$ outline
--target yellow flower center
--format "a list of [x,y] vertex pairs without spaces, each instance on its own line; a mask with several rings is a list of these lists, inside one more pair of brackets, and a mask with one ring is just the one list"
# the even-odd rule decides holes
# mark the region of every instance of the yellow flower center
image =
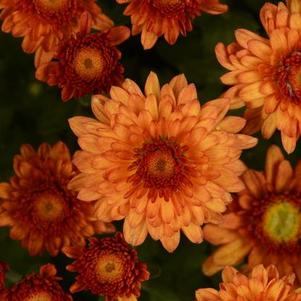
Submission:
[[39,292],[26,298],[24,301],[52,301],[52,297],[46,292]]
[[291,203],[283,201],[281,201],[269,207],[265,212],[263,218],[263,228],[265,233],[274,241],[279,244],[291,242],[296,241],[299,237],[301,220],[300,215],[298,208]]
[[68,4],[69,0],[34,0],[34,2],[37,8],[46,11],[53,11],[57,12],[63,10],[65,10]]
[[101,74],[104,68],[105,64],[104,58],[103,57],[99,49],[87,48],[82,48],[76,55],[73,62],[75,71],[79,76],[85,80],[89,81],[98,78]]
[[96,273],[98,278],[100,282],[110,282],[115,281],[122,280],[124,272],[124,268],[122,260],[115,254],[101,254],[96,265]]
[[49,221],[53,221],[63,216],[63,201],[61,197],[59,195],[48,192],[44,192],[37,195],[35,200],[34,207],[36,215],[42,220]]

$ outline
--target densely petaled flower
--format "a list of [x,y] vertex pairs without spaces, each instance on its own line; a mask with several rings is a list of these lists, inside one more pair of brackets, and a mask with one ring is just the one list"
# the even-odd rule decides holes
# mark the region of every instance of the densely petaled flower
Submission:
[[249,277],[246,276],[240,273],[232,267],[226,267],[223,272],[222,277],[223,282],[221,283],[218,291],[212,288],[198,289],[196,292],[196,297],[197,301],[266,301],[270,300],[277,301],[301,301],[301,294],[296,292],[293,286],[295,276],[292,274],[280,278],[276,267],[272,265],[265,269],[262,265],[257,265],[252,271]]
[[67,269],[78,273],[76,281],[69,290],[73,293],[83,290],[88,290],[94,294],[105,296],[107,301],[135,301],[140,294],[140,288],[142,282],[149,279],[149,273],[145,264],[138,260],[137,252],[125,242],[121,233],[117,233],[114,237],[108,237],[100,239],[96,238],[89,239],[89,246],[80,248],[78,247],[67,247],[63,250],[66,255],[75,259],[74,263],[68,266]]
[[85,244],[85,238],[90,236],[97,232],[109,232],[113,231],[113,226],[99,221],[95,221],[93,216],[94,212],[93,203],[88,204],[77,199],[75,192],[68,189],[67,185],[70,179],[76,174],[76,170],[71,161],[71,157],[68,148],[61,141],[51,147],[45,143],[40,146],[37,152],[29,145],[23,145],[21,148],[21,154],[14,157],[14,168],[15,174],[11,179],[9,183],[0,183],[0,198],[3,202],[1,206],[0,215],[0,226],[10,226],[10,238],[17,240],[21,240],[22,246],[28,249],[31,255],[36,255],[46,249],[52,256],[57,255],[61,248],[70,244],[81,245]]
[[48,264],[41,267],[38,274],[33,274],[25,276],[21,281],[15,284],[11,287],[5,290],[4,294],[0,296],[2,298],[1,301],[71,301],[73,300],[70,294],[64,292],[58,282],[61,279],[55,275],[57,272],[55,266],[51,264]]
[[108,221],[125,219],[124,228],[125,240],[134,245],[142,244],[149,232],[153,239],[161,241],[167,250],[172,251],[178,246],[181,229],[193,243],[200,243],[202,239],[202,230],[200,226],[208,222],[216,223],[220,221],[221,215],[226,209],[226,205],[231,202],[230,192],[237,192],[244,188],[239,177],[246,168],[239,159],[242,150],[256,145],[256,139],[248,136],[237,134],[245,124],[245,119],[238,117],[224,117],[229,108],[229,101],[225,99],[212,100],[201,107],[197,99],[196,87],[192,84],[188,85],[184,75],[177,76],[161,88],[156,74],[150,73],[145,86],[145,96],[133,80],[126,79],[121,87],[111,87],[111,99],[99,95],[92,98],[92,110],[98,120],[84,117],[75,117],[70,120],[71,128],[78,137],[79,146],[83,149],[75,154],[74,163],[81,173],[70,182],[70,188],[79,191],[78,198],[85,201],[98,200],[98,216],[101,220]]
[[115,46],[119,44],[128,38],[130,34],[129,29],[123,26],[113,27],[106,32],[86,35],[81,34],[66,41],[58,53],[51,61],[40,65],[36,73],[36,77],[40,80],[47,82],[50,86],[57,85],[62,89],[61,97],[64,101],[91,93],[92,94],[108,92],[112,85],[119,85],[123,79],[123,68],[119,61],[121,57],[121,52]]
[[125,10],[124,15],[131,16],[132,28],[132,34],[135,35],[141,33],[141,42],[145,50],[146,49],[152,48],[160,36],[164,35],[165,40],[170,44],[174,44],[180,34],[186,37],[186,33],[192,31],[192,20],[203,12],[206,12],[212,14],[221,14],[227,11],[228,7],[217,0],[117,0],[118,3],[130,3]]
[[[301,83],[300,79],[301,61],[301,14],[289,11],[283,3],[279,3],[278,7],[269,3],[261,9],[261,19],[270,39],[263,38],[247,30],[239,29],[235,32],[236,42],[225,47],[221,42],[216,47],[216,54],[220,63],[230,71],[221,77],[222,83],[233,86],[225,93],[225,97],[231,97],[234,105],[245,104],[247,108],[245,116],[249,122],[245,130],[246,133],[253,133],[261,129],[263,136],[268,139],[272,136],[276,129],[280,129],[283,146],[288,153],[293,152],[301,131]],[[290,6],[295,12],[294,1],[290,1]]]
[[301,282],[301,260],[300,256],[301,246],[301,160],[294,171],[289,162],[285,160],[278,146],[271,146],[267,154],[265,173],[249,170],[242,176],[246,189],[240,193],[230,206],[228,212],[224,216],[224,221],[219,225],[207,225],[204,229],[204,238],[216,245],[222,245],[204,262],[203,269],[207,275],[211,275],[227,265],[234,265],[240,263],[247,256],[249,269],[261,263],[267,266],[271,264],[276,265],[281,276],[291,272],[295,273],[300,284]]
[[50,52],[56,51],[58,46],[64,39],[69,38],[77,32],[83,27],[89,32],[92,27],[101,30],[110,28],[113,23],[108,17],[104,15],[95,0],[0,0],[0,17],[3,21],[2,28],[3,32],[11,32],[14,37],[24,37],[22,47],[25,52],[32,53],[38,50],[36,64],[38,65],[45,51]]

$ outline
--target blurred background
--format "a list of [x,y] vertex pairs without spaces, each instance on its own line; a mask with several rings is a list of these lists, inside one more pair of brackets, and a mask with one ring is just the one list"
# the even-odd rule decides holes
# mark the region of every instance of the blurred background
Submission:
[[[72,151],[77,149],[76,140],[68,126],[67,119],[72,116],[79,115],[91,116],[89,96],[64,103],[60,100],[60,90],[37,81],[34,76],[33,56],[24,53],[21,49],[21,40],[0,32],[0,182],[8,181],[13,172],[12,167],[12,159],[23,143],[29,143],[37,148],[43,141],[52,144],[60,140],[64,141]],[[196,84],[200,101],[202,103],[218,97],[225,89],[218,79],[226,71],[218,64],[213,49],[218,41],[229,43],[234,39],[234,29],[244,28],[264,34],[258,16],[264,0],[225,0],[221,2],[229,4],[229,13],[217,16],[203,14],[194,21],[194,30],[185,37],[180,37],[174,46],[170,46],[161,38],[152,50],[144,51],[140,43],[140,36],[132,37],[119,47],[123,54],[122,62],[125,67],[125,76],[135,80],[142,88],[148,73],[152,70],[158,74],[161,84],[169,81],[175,74],[184,73],[189,81]],[[151,280],[143,284],[141,301],[194,301],[194,291],[201,287],[217,287],[221,275],[210,278],[205,277],[201,271],[201,263],[211,251],[213,247],[206,243],[199,245],[192,244],[182,236],[179,248],[172,254],[167,253],[159,243],[148,238],[143,245],[137,248],[140,259],[148,264],[151,275]],[[27,273],[38,270],[41,264],[50,262],[55,264],[63,278],[62,284],[67,290],[74,279],[75,275],[66,271],[65,266],[71,261],[62,255],[52,258],[46,255],[31,258],[17,241],[9,240],[7,229],[0,229],[0,260],[9,263],[11,270],[8,274],[8,284],[14,283]],[[278,133],[269,141],[261,139],[256,147],[244,153],[243,160],[249,167],[262,170],[267,147],[274,143],[281,145]],[[130,25],[130,20],[122,14],[125,6],[116,4],[115,0],[98,1],[105,14],[112,18],[116,25]],[[103,300],[88,293],[79,293],[74,295],[74,301]],[[301,153],[299,143],[294,154],[287,156],[294,164]],[[241,114],[241,111],[233,111],[232,114]]]

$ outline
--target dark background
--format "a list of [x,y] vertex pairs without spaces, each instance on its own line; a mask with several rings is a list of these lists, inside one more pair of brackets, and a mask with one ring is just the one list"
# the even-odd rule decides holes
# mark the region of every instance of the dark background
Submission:
[[[90,115],[90,96],[64,103],[60,99],[60,93],[58,89],[36,81],[34,75],[33,56],[24,53],[20,48],[21,40],[0,32],[0,181],[8,181],[13,172],[12,167],[13,155],[18,153],[22,143],[29,143],[36,147],[43,142],[54,143],[61,139],[74,151],[77,147],[76,140],[66,122],[69,117],[77,115]],[[184,73],[189,81],[197,85],[200,103],[219,97],[224,88],[219,81],[219,77],[226,71],[217,63],[214,52],[214,47],[218,41],[228,43],[234,40],[234,29],[244,28],[264,34],[258,16],[264,1],[254,0],[224,0],[223,2],[229,5],[229,13],[218,16],[204,14],[194,20],[194,29],[186,38],[180,37],[174,46],[170,46],[161,38],[152,50],[144,51],[140,43],[140,36],[132,37],[119,47],[123,53],[122,62],[125,67],[125,75],[135,81],[142,87],[148,74],[152,69],[158,74],[161,84],[169,81],[175,74]],[[203,275],[200,268],[202,262],[213,248],[206,243],[199,245],[192,244],[182,234],[180,247],[171,255],[162,248],[160,243],[147,239],[143,245],[137,248],[140,258],[148,264],[152,275],[151,280],[143,284],[141,301],[188,301],[194,299],[194,290],[200,287],[217,287],[220,275],[208,279]],[[64,277],[62,284],[67,289],[73,281],[75,275],[65,271],[65,265],[71,261],[62,255],[52,259],[46,254],[39,257],[30,257],[26,250],[22,249],[18,241],[9,240],[7,229],[0,229],[0,260],[8,262],[12,270],[8,274],[8,284],[14,283],[27,273],[37,270],[41,264],[49,262],[56,264],[60,275]],[[263,168],[266,148],[273,143],[281,145],[278,132],[268,141],[260,139],[258,146],[244,153],[243,159],[248,166],[259,170]],[[122,15],[124,7],[111,0],[98,1],[105,13],[113,19],[116,25],[130,25],[130,20]],[[88,293],[79,293],[74,295],[74,300],[103,300]],[[293,155],[287,156],[294,164],[300,152],[300,142]],[[233,114],[241,114],[241,111],[234,111]]]

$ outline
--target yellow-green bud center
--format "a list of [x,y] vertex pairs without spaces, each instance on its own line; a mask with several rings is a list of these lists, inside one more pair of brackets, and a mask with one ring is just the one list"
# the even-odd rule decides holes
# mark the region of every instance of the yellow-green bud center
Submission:
[[292,242],[297,240],[299,236],[301,219],[300,218],[300,213],[297,207],[292,204],[288,202],[279,202],[274,204],[267,209],[264,215],[263,224],[263,228],[265,233],[273,240],[277,243],[287,243]]

